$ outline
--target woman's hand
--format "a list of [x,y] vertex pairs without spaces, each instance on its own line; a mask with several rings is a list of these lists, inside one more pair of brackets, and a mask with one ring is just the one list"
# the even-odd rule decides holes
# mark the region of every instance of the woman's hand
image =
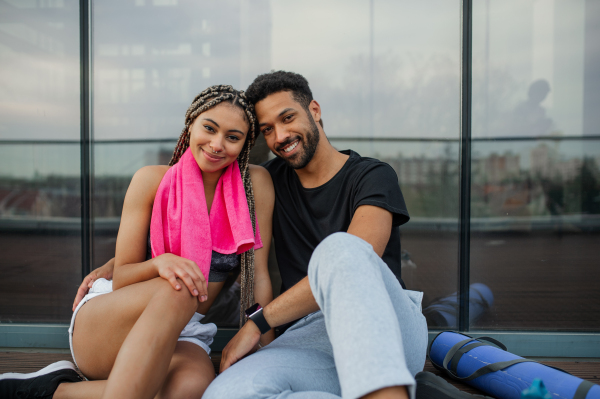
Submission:
[[89,291],[96,280],[100,278],[104,278],[108,280],[112,279],[115,259],[113,258],[101,267],[94,270],[89,274],[85,277],[78,290],[73,304],[72,310],[74,311],[83,298]]
[[175,290],[180,290],[181,286],[177,279],[179,279],[185,284],[192,295],[197,296],[200,302],[204,302],[208,299],[207,284],[206,279],[195,262],[170,253],[165,253],[152,259],[153,263],[159,276],[169,281]]

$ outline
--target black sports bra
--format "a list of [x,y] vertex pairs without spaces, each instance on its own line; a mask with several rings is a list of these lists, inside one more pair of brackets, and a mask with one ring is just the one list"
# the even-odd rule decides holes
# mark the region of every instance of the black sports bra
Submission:
[[[222,282],[226,280],[229,272],[230,272],[240,265],[241,255],[231,254],[222,254],[212,250],[212,255],[209,276],[209,282]],[[146,261],[152,258],[150,235],[148,235],[147,243]]]

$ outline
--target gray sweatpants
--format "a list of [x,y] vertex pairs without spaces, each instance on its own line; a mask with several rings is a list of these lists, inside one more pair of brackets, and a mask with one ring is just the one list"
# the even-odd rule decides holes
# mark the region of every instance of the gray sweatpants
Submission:
[[241,398],[356,398],[385,387],[407,384],[412,399],[415,395],[414,375],[422,370],[425,361],[427,342],[427,325],[421,310],[422,293],[403,289],[394,275],[366,241],[346,233],[337,233],[328,237],[315,249],[309,265],[308,274],[311,290],[321,310],[304,317],[273,342],[252,355],[243,359],[218,376],[203,395],[204,399]]

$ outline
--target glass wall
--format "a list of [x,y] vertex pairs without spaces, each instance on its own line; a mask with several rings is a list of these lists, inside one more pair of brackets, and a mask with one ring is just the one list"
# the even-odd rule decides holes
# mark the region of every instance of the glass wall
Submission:
[[539,0],[531,2],[478,0],[474,2],[473,91],[472,202],[471,281],[487,284],[495,296],[493,309],[474,323],[472,329],[519,329],[574,331],[600,331],[600,291],[597,286],[600,276],[595,257],[600,236],[600,151],[599,111],[600,66],[599,37],[600,9],[594,1]]
[[[362,155],[380,158],[391,164],[397,172],[413,221],[403,230],[404,278],[411,288],[425,290],[427,303],[456,292],[457,255],[459,96],[459,2],[434,1],[433,7],[408,1],[346,1],[316,2],[224,1],[115,1],[95,3],[93,16],[94,32],[94,265],[99,266],[112,257],[124,194],[133,173],[145,164],[168,163],[176,140],[183,126],[184,114],[194,96],[209,85],[225,83],[244,90],[258,74],[281,69],[301,73],[308,79],[316,99],[322,106],[326,133],[337,149],[353,149]],[[268,159],[264,144],[255,150],[254,161],[258,163]],[[237,324],[235,311],[232,317],[224,317],[220,325]],[[275,289],[279,289],[276,264],[271,266]],[[432,245],[440,249],[435,253],[429,250]],[[316,6],[320,11],[316,17],[313,11]]]
[[[425,292],[424,306],[454,293],[457,285],[458,156],[460,71],[460,1],[434,1],[423,3],[408,1],[308,1],[304,2],[272,2],[272,68],[299,72],[308,79],[315,98],[321,105],[325,131],[333,145],[340,150],[352,149],[363,156],[373,157],[386,161],[396,170],[412,221],[402,228],[402,275],[408,287]],[[455,318],[450,317],[439,323],[455,328]],[[320,11],[317,15],[312,11],[318,7]]]
[[81,279],[81,194],[80,189],[79,20],[78,1],[65,0],[29,1],[0,1],[0,253],[0,322],[69,322],[71,315],[71,306],[76,289]]
[[[212,84],[229,84],[244,90],[258,74],[274,70],[290,70],[305,75],[322,109],[325,131],[334,146],[388,162],[396,171],[412,220],[401,229],[403,278],[410,289],[425,291],[424,309],[430,328],[457,328],[457,306],[459,233],[461,1],[345,0],[291,2],[262,0],[108,0],[92,3],[92,202],[82,205],[80,164],[79,9],[74,0],[0,0],[0,250],[0,322],[67,322],[81,275],[81,205],[91,206],[93,268],[113,257],[124,196],[133,174],[144,165],[167,163],[183,126],[185,111],[195,95]],[[506,1],[477,0],[473,1],[473,64],[470,291],[470,329],[600,331],[600,291],[593,284],[600,279],[594,256],[600,225],[600,8],[594,0],[562,0]],[[213,314],[206,319],[223,326],[238,326],[236,275],[232,274]],[[261,138],[251,158],[258,164],[272,156]],[[279,280],[276,261],[269,262],[276,291]]]
[[[94,181],[93,185],[94,245],[93,260],[96,268],[114,256],[116,238],[125,192],[134,173],[144,165],[168,164],[177,139],[183,127],[185,113],[193,98],[204,89],[215,84],[229,84],[237,88],[245,88],[255,76],[270,69],[271,9],[269,1],[167,1],[151,0],[121,1],[114,0],[95,3],[93,12],[94,118]],[[232,275],[215,306],[215,311],[204,320],[217,322],[221,326],[237,326],[239,321],[239,303],[236,276]],[[252,156],[256,164],[267,159],[266,147],[258,145]]]

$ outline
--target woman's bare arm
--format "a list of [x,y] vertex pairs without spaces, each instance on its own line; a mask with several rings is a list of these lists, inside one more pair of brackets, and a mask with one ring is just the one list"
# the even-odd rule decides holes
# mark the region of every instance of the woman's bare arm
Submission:
[[[268,269],[268,258],[272,235],[272,219],[275,196],[272,180],[267,170],[262,167],[250,165],[250,174],[254,190],[256,217],[260,230],[263,247],[255,251],[255,273],[254,292],[255,300],[263,307],[270,303],[273,299],[272,287]],[[261,336],[261,344],[266,345],[274,339],[274,330],[271,331]]]
[[201,302],[205,301],[207,297],[206,281],[195,262],[172,254],[164,254],[146,261],[147,238],[155,195],[162,179],[169,166],[148,166],[139,170],[133,177],[125,197],[121,221],[117,238],[113,279],[113,290],[142,281],[146,281],[159,276],[168,280],[175,289],[182,289],[178,278],[185,284],[193,295],[198,296]]
[[150,262],[145,260],[147,241],[153,203],[155,195],[162,178],[169,168],[165,166],[147,166],[137,171],[133,177],[126,194],[116,243],[114,271],[113,276],[113,288],[117,289],[138,282],[148,280],[159,276]]

